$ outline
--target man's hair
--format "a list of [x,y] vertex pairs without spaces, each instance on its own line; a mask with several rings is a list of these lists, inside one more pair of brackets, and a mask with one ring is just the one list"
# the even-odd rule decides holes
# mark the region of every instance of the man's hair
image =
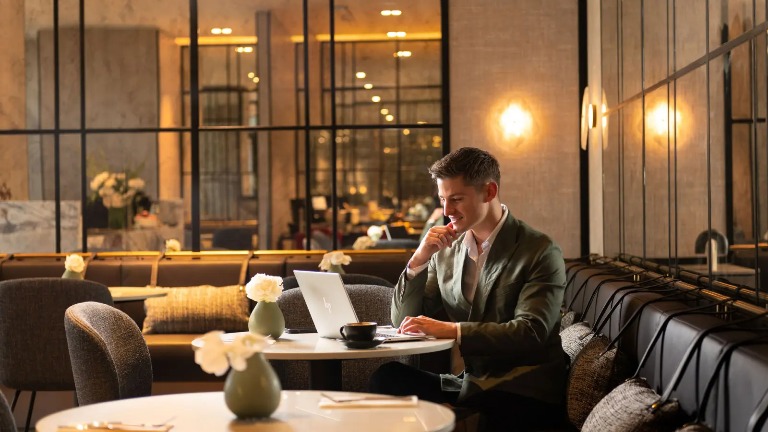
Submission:
[[491,181],[495,182],[496,184],[500,184],[500,169],[498,161],[489,153],[481,149],[470,147],[463,147],[452,152],[437,161],[429,168],[429,172],[434,180],[443,179],[450,179],[459,177],[463,177],[465,183],[471,186],[480,187]]

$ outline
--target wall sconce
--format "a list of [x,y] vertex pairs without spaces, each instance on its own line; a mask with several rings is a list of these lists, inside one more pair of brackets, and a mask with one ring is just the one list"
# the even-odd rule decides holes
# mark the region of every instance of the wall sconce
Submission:
[[669,137],[670,129],[669,121],[672,120],[672,130],[677,131],[681,121],[681,116],[679,111],[669,106],[665,101],[657,105],[654,109],[649,112],[647,120],[649,129],[658,137],[665,139]]
[[529,133],[532,123],[532,118],[530,113],[519,105],[513,103],[508,106],[501,114],[499,118],[499,123],[503,136],[505,140],[516,139],[520,138]]

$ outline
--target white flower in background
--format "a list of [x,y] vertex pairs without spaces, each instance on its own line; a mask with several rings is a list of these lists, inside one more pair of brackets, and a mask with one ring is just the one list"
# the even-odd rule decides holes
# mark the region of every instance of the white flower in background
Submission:
[[364,250],[372,247],[376,245],[376,241],[374,241],[371,237],[367,236],[361,236],[356,239],[352,247],[355,250]]
[[65,270],[69,270],[69,271],[77,273],[81,273],[85,268],[85,264],[83,258],[79,255],[75,254],[71,254],[66,256],[65,263]]
[[325,254],[324,255],[318,267],[323,270],[329,271],[332,266],[347,265],[352,261],[350,256],[346,255],[341,251],[333,251]]
[[377,225],[373,225],[368,228],[367,233],[368,237],[370,237],[373,241],[377,241],[382,237],[383,233],[383,228]]
[[281,277],[277,276],[271,276],[260,273],[253,276],[249,282],[245,286],[247,298],[259,302],[263,301],[268,302],[276,302],[282,293],[283,289],[283,282]]
[[165,241],[165,251],[168,252],[176,252],[181,251],[181,246],[179,241],[175,239],[169,239]]
[[226,373],[230,366],[237,371],[244,371],[247,366],[247,360],[255,353],[262,352],[271,339],[261,335],[247,332],[236,335],[232,343],[227,343],[222,340],[223,331],[211,331],[202,336],[200,346],[195,348],[195,363],[199,365],[204,372],[221,376]]
[[124,172],[116,173],[105,171],[95,176],[90,183],[90,188],[95,194],[94,198],[97,196],[102,198],[103,205],[108,208],[117,208],[127,206],[135,195],[144,189],[145,185],[145,181],[138,177],[128,177]]

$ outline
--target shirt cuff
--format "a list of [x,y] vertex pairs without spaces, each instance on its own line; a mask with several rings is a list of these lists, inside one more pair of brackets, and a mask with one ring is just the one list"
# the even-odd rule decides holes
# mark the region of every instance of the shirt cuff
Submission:
[[409,262],[406,269],[406,280],[411,280],[428,267],[429,262],[422,264],[422,265],[412,269],[410,266],[410,260]]

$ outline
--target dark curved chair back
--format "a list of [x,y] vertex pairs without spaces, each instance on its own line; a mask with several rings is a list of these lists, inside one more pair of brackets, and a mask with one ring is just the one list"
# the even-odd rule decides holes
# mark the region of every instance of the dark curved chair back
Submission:
[[713,230],[705,230],[698,235],[695,241],[695,253],[706,253],[706,246],[711,234],[711,238],[716,241],[719,256],[727,255],[729,251],[729,243],[727,238],[723,234],[716,230],[712,229]]
[[12,412],[7,400],[2,392],[0,392],[0,431],[17,431],[15,420],[13,416]]
[[125,313],[113,307],[95,302],[84,302],[69,307],[65,314],[65,328],[79,405],[83,405],[150,395],[152,386],[152,368],[150,355],[145,341],[136,323]]
[[[377,276],[363,274],[350,273],[341,275],[342,280],[345,285],[376,285],[394,288],[394,284],[387,280]],[[283,279],[283,289],[286,290],[300,287],[295,276],[289,276],[284,278]]]
[[[345,285],[349,296],[359,320],[364,321],[374,321],[381,325],[391,324],[390,310],[393,291],[391,287],[380,285],[363,285]],[[391,361],[398,361],[408,364],[416,364],[415,356],[394,357],[373,359],[347,360],[342,363],[342,389],[346,391],[368,391],[368,381],[370,376],[381,364]],[[300,289],[292,289],[285,292],[276,300],[285,318],[286,328],[302,328],[315,327]],[[291,389],[300,390],[309,388],[309,368],[306,361],[271,361],[279,376],[284,389]]]
[[114,303],[107,287],[96,282],[85,280],[53,278],[29,278],[8,280],[0,282],[0,344],[3,348],[0,354],[0,384],[16,390],[49,391],[63,391],[75,389],[72,371],[64,327],[64,314],[67,308],[74,304],[87,301],[95,301],[110,305]]

